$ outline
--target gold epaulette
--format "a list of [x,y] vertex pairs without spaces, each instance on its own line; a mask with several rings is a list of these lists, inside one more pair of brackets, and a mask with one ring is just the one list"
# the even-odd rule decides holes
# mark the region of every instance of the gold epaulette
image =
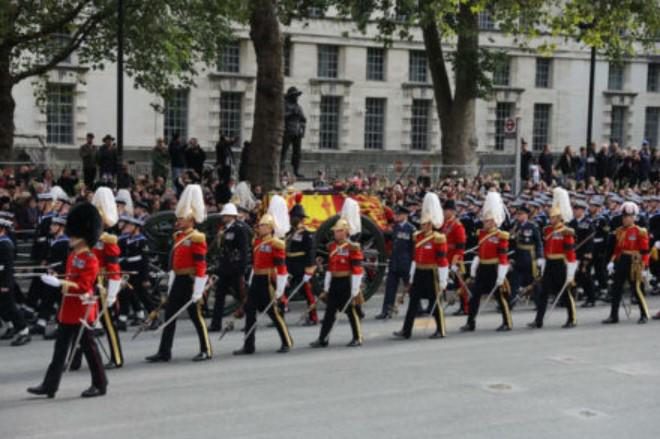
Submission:
[[509,232],[501,230],[500,229],[498,236],[501,239],[505,240],[509,240],[510,239],[510,235]]
[[416,238],[422,233],[422,231],[418,231],[420,230],[416,231],[413,233],[413,237]]
[[281,250],[285,249],[285,242],[282,240],[277,238],[273,238],[271,242],[271,244],[274,249]]
[[118,240],[117,236],[106,232],[103,232],[99,239],[101,241],[106,244],[117,244]]
[[440,244],[444,243],[446,242],[446,238],[444,234],[438,232],[434,232],[434,242]]
[[636,226],[638,230],[639,235],[644,237],[648,236],[648,231],[646,228],[638,226]]
[[574,229],[565,226],[562,230],[562,234],[565,236],[571,236],[575,235],[575,233]]
[[194,243],[204,243],[206,242],[206,238],[205,234],[200,232],[196,230],[194,230],[190,236],[190,240]]
[[360,250],[361,246],[360,247],[360,243],[352,241],[347,241],[349,242],[349,246],[351,249],[352,250]]

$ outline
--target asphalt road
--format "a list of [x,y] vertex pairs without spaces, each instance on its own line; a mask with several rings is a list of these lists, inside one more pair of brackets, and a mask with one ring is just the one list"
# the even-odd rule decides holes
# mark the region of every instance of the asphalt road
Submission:
[[[578,311],[579,326],[571,330],[559,329],[565,318],[564,309],[558,309],[542,331],[523,328],[532,318],[531,308],[514,311],[514,331],[506,334],[494,333],[500,317],[489,309],[481,315],[476,333],[459,334],[464,317],[449,317],[447,339],[427,340],[432,330],[429,320],[419,319],[412,341],[393,341],[389,335],[400,328],[402,315],[385,323],[373,320],[382,299],[377,296],[367,308],[368,316],[363,325],[366,340],[364,347],[353,349],[343,347],[350,340],[350,329],[345,317],[337,324],[328,349],[314,351],[306,346],[318,336],[318,328],[291,327],[295,349],[284,355],[273,352],[280,346],[274,328],[261,328],[257,333],[257,353],[249,357],[232,357],[231,351],[241,346],[241,335],[234,331],[219,343],[213,334],[215,357],[206,363],[191,363],[199,345],[189,321],[180,321],[171,363],[152,365],[144,362],[143,357],[156,351],[158,340],[148,333],[132,342],[128,334],[122,334],[126,363],[123,369],[110,371],[107,396],[83,401],[78,394],[90,384],[87,369],[66,374],[55,400],[30,397],[24,389],[41,381],[52,352],[52,343],[39,340],[19,349],[0,344],[0,437],[4,439],[33,438],[396,438],[593,438],[658,437],[660,428],[660,323],[653,321],[643,327],[636,324],[637,308],[631,321],[624,318],[619,325],[605,327],[599,323],[609,312],[605,306]],[[650,299],[651,310],[658,310],[660,299]],[[299,313],[291,312],[287,320],[295,321]]]

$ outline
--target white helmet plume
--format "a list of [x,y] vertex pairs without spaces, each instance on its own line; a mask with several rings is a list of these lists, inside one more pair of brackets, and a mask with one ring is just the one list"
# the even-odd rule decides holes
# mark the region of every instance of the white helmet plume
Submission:
[[94,194],[92,201],[92,203],[97,209],[106,227],[113,227],[118,221],[118,213],[115,199],[112,190],[107,187],[99,187]]
[[346,197],[344,201],[340,215],[340,218],[345,220],[349,226],[349,235],[353,235],[361,233],[361,220],[360,207],[358,202],[350,197]]
[[201,186],[197,184],[188,184],[185,188],[177,204],[175,212],[177,218],[182,219],[188,219],[192,218],[199,224],[204,222],[206,218],[206,210],[203,193]]
[[283,238],[290,229],[290,220],[288,212],[288,207],[285,199],[279,195],[274,195],[271,199],[269,204],[267,213],[272,216],[274,222],[273,232],[276,238]]
[[421,215],[421,222],[425,223],[430,221],[433,225],[434,228],[439,228],[443,225],[444,221],[444,216],[438,196],[432,192],[427,192],[423,199]]

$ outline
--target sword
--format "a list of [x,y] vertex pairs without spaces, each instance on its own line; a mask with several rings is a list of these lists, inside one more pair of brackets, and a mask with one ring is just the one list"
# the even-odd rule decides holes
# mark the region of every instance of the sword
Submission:
[[165,307],[167,303],[167,299],[163,298],[160,303],[158,307],[150,312],[147,317],[142,323],[132,336],[132,340],[136,339],[141,333],[149,328],[154,320],[158,317],[160,313]]
[[452,271],[450,270],[459,281],[459,283],[461,283],[463,288],[465,288],[465,289],[468,294],[468,299],[472,298],[473,295],[471,291],[467,285],[459,271]]
[[247,340],[256,329],[258,321],[261,318],[266,314],[267,314],[277,301],[279,299],[275,296],[261,314],[260,312],[258,317],[253,324],[245,334],[244,339],[244,341]]
[[65,371],[70,369],[76,352],[80,345],[80,342],[84,331],[87,327],[87,320],[91,312],[92,306],[96,304],[96,300],[94,297],[94,300],[89,302],[84,316],[80,321],[81,323],[73,345],[66,363]]
[[569,285],[569,282],[566,282],[560,291],[557,295],[553,303],[549,312],[548,313],[547,319],[549,320],[559,300]]
[[496,283],[492,290],[491,290],[483,304],[480,306],[476,316],[475,315],[475,319],[478,317],[482,309],[487,305],[494,294],[501,286]]
[[157,334],[161,332],[170,324],[184,311],[191,305],[195,303],[195,301],[191,296],[191,299],[189,300],[178,310],[167,320],[153,333]]

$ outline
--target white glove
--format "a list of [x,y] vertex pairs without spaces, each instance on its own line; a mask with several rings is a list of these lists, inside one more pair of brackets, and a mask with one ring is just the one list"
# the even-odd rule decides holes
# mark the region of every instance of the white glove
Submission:
[[173,270],[170,270],[168,274],[168,282],[167,295],[169,296],[175,277],[175,274]]
[[473,258],[472,263],[470,269],[470,275],[472,278],[476,278],[477,271],[479,264],[479,258],[478,256]]
[[610,275],[614,273],[614,264],[613,262],[609,262],[607,266],[607,270]]
[[112,279],[108,281],[107,300],[107,306],[112,307],[116,301],[120,289],[121,281],[119,280],[112,280]]
[[416,269],[416,263],[413,261],[411,264],[409,275],[409,281],[412,282]]
[[50,275],[41,275],[40,278],[41,282],[49,286],[57,288],[61,287],[61,282],[57,277]]
[[308,274],[304,274],[303,279],[303,283],[307,283],[311,280],[312,276],[313,275]]
[[567,268],[566,281],[567,283],[571,283],[575,278],[575,274],[577,270],[578,264],[578,262],[569,262],[571,263],[567,263]]
[[438,269],[438,273],[440,288],[441,291],[446,289],[448,284],[448,277],[449,271],[448,267],[439,267]]
[[648,269],[646,269],[641,272],[642,277],[643,280],[646,284],[650,278],[650,274]]
[[323,291],[327,293],[329,290],[331,282],[331,277],[332,279],[331,273],[328,271],[326,271],[324,281],[324,286]]
[[205,286],[207,282],[208,276],[202,277],[195,277],[194,281],[192,297],[193,302],[197,302],[202,298]]
[[450,268],[452,272],[457,273],[459,270],[459,268],[457,264],[452,264]]
[[351,298],[355,298],[359,293],[362,279],[362,275],[360,274],[358,275],[352,275],[351,278]]
[[254,274],[254,270],[251,270],[249,275],[247,284],[249,288],[251,286]]
[[503,285],[504,281],[505,281],[507,272],[508,272],[509,266],[508,264],[506,265],[499,264],[498,267],[497,275],[496,284],[498,287],[502,285]]
[[660,250],[660,240],[659,240],[657,241],[656,242],[654,246],[656,247],[656,248]]
[[275,295],[277,299],[281,298],[285,291],[288,276],[286,275],[277,275],[276,280],[276,284]]
[[537,261],[537,266],[538,270],[541,275],[544,273],[545,265],[546,262],[544,258],[538,258]]

